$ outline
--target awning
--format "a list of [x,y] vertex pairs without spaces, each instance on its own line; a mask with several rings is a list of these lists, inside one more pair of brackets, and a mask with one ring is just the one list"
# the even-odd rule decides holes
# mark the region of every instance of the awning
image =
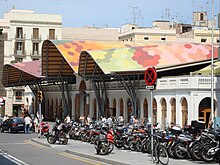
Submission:
[[[100,74],[100,70],[105,74],[110,74],[114,72],[121,72],[119,71],[126,72],[139,70],[146,70],[146,68],[153,66],[160,69],[167,68],[172,68],[172,66],[184,65],[193,64],[201,62],[206,61],[211,59],[211,45],[206,44],[188,43],[160,43],[162,44],[144,46],[136,47],[131,47],[115,49],[103,50],[97,50],[85,51],[81,53],[80,62],[79,75],[89,76],[90,75]],[[218,51],[217,47],[214,47],[214,58],[217,58],[218,54]]]
[[[211,75],[211,65],[208,66],[198,71],[196,71],[197,74],[206,75]],[[218,61],[214,63],[214,74],[216,75],[220,75],[220,61]]]
[[3,77],[2,82],[5,87],[14,86],[19,86],[33,84],[38,81],[44,78],[41,73],[41,62],[40,60],[36,60],[36,61],[25,62],[12,64],[5,64],[3,68]]

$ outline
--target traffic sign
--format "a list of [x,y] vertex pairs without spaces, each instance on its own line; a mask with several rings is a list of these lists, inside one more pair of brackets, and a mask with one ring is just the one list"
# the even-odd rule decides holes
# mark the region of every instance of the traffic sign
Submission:
[[0,97],[0,105],[4,105],[5,101],[4,98]]
[[146,89],[149,90],[154,90],[154,86],[153,85],[151,86],[146,86]]
[[155,84],[155,83],[157,79],[157,73],[155,68],[153,67],[149,67],[145,72],[144,77],[145,81],[148,86],[150,86],[154,84]]

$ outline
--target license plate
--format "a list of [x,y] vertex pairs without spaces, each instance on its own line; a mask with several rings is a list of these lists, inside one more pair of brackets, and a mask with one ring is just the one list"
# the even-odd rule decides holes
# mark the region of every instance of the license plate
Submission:
[[18,124],[18,126],[23,126],[23,124]]

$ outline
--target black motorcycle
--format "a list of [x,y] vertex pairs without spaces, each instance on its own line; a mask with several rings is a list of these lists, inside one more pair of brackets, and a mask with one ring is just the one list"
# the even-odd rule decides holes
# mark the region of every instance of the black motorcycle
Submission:
[[57,124],[54,126],[52,130],[47,137],[47,140],[49,144],[55,144],[58,140],[59,144],[61,144],[66,145],[68,143],[69,135],[70,134],[68,134],[71,128],[71,126],[67,124],[62,123],[62,124],[57,125]]

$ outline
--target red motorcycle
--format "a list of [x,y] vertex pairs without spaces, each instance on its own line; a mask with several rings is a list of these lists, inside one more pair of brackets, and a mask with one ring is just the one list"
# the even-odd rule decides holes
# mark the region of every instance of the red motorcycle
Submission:
[[94,146],[96,150],[97,154],[101,155],[105,155],[109,154],[113,151],[114,147],[114,138],[113,131],[111,130],[102,130],[104,129],[100,130],[100,134],[95,138]]
[[[41,122],[38,130],[41,130],[38,135],[38,138],[41,136],[47,137],[49,134],[50,125],[48,123],[42,122]],[[41,135],[40,133],[41,131]]]

